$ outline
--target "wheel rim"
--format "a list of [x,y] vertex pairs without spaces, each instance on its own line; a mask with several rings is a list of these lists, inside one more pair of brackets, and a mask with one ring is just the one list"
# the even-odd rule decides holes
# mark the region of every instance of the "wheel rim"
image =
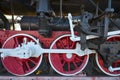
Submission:
[[[84,69],[88,62],[89,56],[90,55],[81,56],[81,57],[75,54],[67,53],[62,54],[50,53],[49,56],[49,60],[52,67],[56,72],[62,75],[66,76],[70,76],[75,75],[79,73]],[[70,39],[70,35],[68,34],[61,36],[55,40],[52,44],[50,48],[53,49],[74,49],[76,45],[76,42],[72,42]]]
[[[104,66],[104,63],[100,55],[98,53],[96,56],[96,61],[99,68],[106,74],[112,76],[119,76],[120,74],[120,70],[118,71],[110,72],[109,69]],[[120,35],[116,35],[114,36],[108,37],[107,41],[111,42],[114,41],[120,41]],[[118,60],[112,64],[112,67],[120,67],[120,60]],[[118,64],[119,64],[119,65],[118,66]]]
[[[3,60],[2,58],[2,62],[4,66],[7,70],[9,72],[13,74],[13,75],[22,76],[28,75],[32,73],[40,66],[42,59],[42,55],[40,55],[40,56],[36,58],[34,57],[33,57],[26,59],[22,59],[15,57],[9,57],[11,56],[5,57]],[[19,45],[23,42],[23,38],[27,38],[27,42],[30,41],[37,42],[37,40],[33,37],[29,35],[25,34],[16,34],[12,36],[7,39],[4,43],[2,47],[3,48],[14,48],[19,46],[17,45]]]

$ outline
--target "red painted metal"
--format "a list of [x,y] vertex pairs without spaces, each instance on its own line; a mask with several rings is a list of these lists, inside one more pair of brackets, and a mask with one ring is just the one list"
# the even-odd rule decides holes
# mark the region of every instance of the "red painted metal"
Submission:
[[[111,75],[115,75],[120,74],[120,70],[115,71],[111,72],[107,69],[109,68],[106,68],[103,61],[101,57],[99,55],[98,60],[99,64],[103,71],[103,72]],[[107,41],[111,42],[114,41],[120,41],[120,36],[112,36],[114,37],[110,37]],[[120,60],[118,60],[112,64],[113,69],[115,67],[120,67]]]
[[[51,63],[51,64],[53,68],[54,70],[55,68],[55,72],[56,71],[60,74],[70,76],[70,75],[74,75],[82,71],[85,66],[87,63],[87,61],[89,57],[88,55],[84,56],[80,56],[82,57],[75,55],[77,54],[73,54],[69,55],[69,53],[67,58],[67,55],[66,53],[62,54],[57,54],[51,53],[49,57],[51,58],[49,58]],[[74,42],[70,40],[70,36],[65,36],[59,39],[53,44],[52,48],[55,49],[75,49],[76,45],[76,42]],[[68,58],[69,57],[70,55],[70,58]]]
[[[27,75],[31,73],[35,70],[37,69],[40,64],[42,59],[41,60],[42,57],[41,56],[36,58],[34,57],[32,57],[28,59],[21,59],[16,57],[12,57],[8,56],[9,57],[6,57],[2,59],[1,59],[4,66],[7,70],[9,72],[15,75],[20,75],[18,76],[22,75],[25,76],[23,75]],[[20,46],[22,42],[23,44],[23,39],[26,38],[27,40],[27,42],[33,41],[34,43],[34,40],[27,36],[19,35],[20,36],[16,36],[11,38],[6,42],[5,43],[2,47],[3,48],[11,48],[9,49],[18,47],[19,44]]]
[[42,43],[44,48],[49,48],[52,42],[58,37],[64,34],[70,34],[70,32],[68,31],[54,31],[52,32],[52,36],[49,38],[44,37],[41,35],[36,31],[15,31],[7,30],[9,31],[6,30],[4,31],[0,31],[0,45],[2,48],[2,45],[7,38],[15,34],[19,34],[23,33],[28,34],[33,36],[37,39],[39,39],[41,43]]
[[[8,39],[8,43],[7,41],[4,46],[3,45],[4,42],[11,36],[17,34],[22,34],[20,33],[28,34],[35,37],[36,39],[40,39],[39,40],[42,45],[42,47],[47,48],[49,48],[51,44],[54,40],[55,39],[61,35],[65,34],[69,34],[69,32],[62,31],[58,32],[59,31],[51,33],[53,34],[50,38],[46,38],[42,36],[36,31],[0,31],[1,35],[0,33],[0,45],[2,49],[2,45],[4,49],[5,48],[13,48],[17,47],[21,42],[22,44],[23,38],[25,36],[18,36],[9,40]],[[18,58],[9,57],[7,57],[3,59],[2,58],[2,62],[4,66],[8,71],[9,72],[16,75],[25,75],[31,72],[32,72],[33,69],[37,66],[40,59],[41,58],[31,58],[24,60],[22,58],[22,60]],[[44,54],[46,58],[48,58],[47,54]],[[31,67],[30,63],[31,64],[32,63],[34,65],[31,65],[35,67]],[[32,39],[28,39],[29,41]]]
[[[54,31],[52,32],[52,36],[50,38],[46,38],[41,35],[36,31],[9,31],[5,30],[7,31],[0,31],[0,47],[1,49],[3,44],[7,38],[15,34],[19,34],[23,33],[28,34],[35,37],[35,38],[40,40],[40,44],[41,43],[43,48],[50,48],[50,46],[54,40],[60,36],[65,34],[69,34],[71,32],[59,31]],[[31,80],[31,79],[40,80],[61,80],[59,79],[65,80],[69,79],[70,80],[107,80],[105,79],[114,80],[120,80],[120,78],[119,77],[109,78],[105,77],[107,78],[94,77],[88,78],[90,77],[35,77],[27,78],[27,79],[23,77],[23,78],[20,79],[23,80],[28,80],[26,79]],[[65,62],[70,63],[68,62],[73,62],[76,57],[76,55],[73,55],[71,59],[67,59],[65,54],[62,54],[61,56],[60,54],[60,58],[56,61],[58,61],[57,64],[62,58]],[[58,47],[53,46],[53,48],[74,48],[67,44],[69,42],[65,40],[67,40],[66,37],[64,42],[63,40],[63,42],[68,45],[66,45],[68,47],[65,47],[65,45]],[[11,60],[6,60],[9,62],[5,63],[3,63],[7,65],[12,64],[12,65],[16,64],[16,67],[21,67],[17,64],[16,63],[18,62],[14,61],[11,62],[12,58]],[[101,58],[99,56],[99,63],[104,70],[109,73],[109,72],[104,66],[104,64]],[[7,47],[13,48],[16,46],[12,47],[14,46],[10,45],[14,43],[14,41],[11,41],[7,43],[6,46],[3,46],[5,48],[9,48]],[[120,39],[120,38],[116,37],[113,38],[108,40],[109,41],[119,41]],[[0,77],[0,79],[15,79],[18,77]],[[76,62],[78,61],[79,63],[81,58],[83,63],[84,63],[84,58],[86,57],[78,57],[80,58],[79,60],[75,60]],[[22,70],[23,69],[21,69],[17,71],[19,75],[20,74],[22,74],[20,73],[24,74]],[[114,66],[119,63],[120,65],[120,61],[118,61],[112,66]],[[22,62],[26,62],[29,60],[20,60],[21,63]],[[114,72],[111,74],[117,74],[115,73],[119,74],[118,73],[120,74],[120,71],[118,72]],[[71,73],[71,71],[69,67],[67,65],[67,69],[68,67],[70,71],[67,73]],[[43,55],[47,58],[49,56],[46,54]],[[75,67],[76,71],[82,69],[80,68],[78,69],[76,68]],[[58,42],[54,45],[56,45],[60,44],[60,42]],[[31,70],[33,70],[29,68],[29,72]],[[77,75],[81,76],[83,74],[78,75],[80,74]],[[8,68],[11,68],[10,65]],[[61,70],[64,68],[60,68]],[[58,53],[57,56],[59,56]],[[19,59],[17,59],[18,60],[19,62]],[[73,44],[72,42],[71,44]],[[34,60],[33,58],[32,60]],[[37,58],[36,60],[38,60]],[[13,69],[9,69],[11,70]],[[73,72],[75,72],[74,70]],[[55,62],[54,63],[55,65]]]

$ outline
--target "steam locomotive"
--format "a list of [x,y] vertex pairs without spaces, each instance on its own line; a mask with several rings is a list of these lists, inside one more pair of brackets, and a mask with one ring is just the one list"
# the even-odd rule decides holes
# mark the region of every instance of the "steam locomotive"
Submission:
[[[16,76],[39,75],[51,75],[74,76],[80,73],[82,73],[88,76],[120,76],[120,34],[120,5],[120,1],[118,0],[61,0],[0,0],[0,48],[0,59],[1,57],[0,66],[1,70],[0,71],[0,75],[11,74]],[[19,31],[15,29],[15,24],[19,22],[21,29]],[[21,20],[15,19],[14,18],[15,15],[20,16],[22,15]],[[13,19],[8,20],[5,15],[11,15]]]

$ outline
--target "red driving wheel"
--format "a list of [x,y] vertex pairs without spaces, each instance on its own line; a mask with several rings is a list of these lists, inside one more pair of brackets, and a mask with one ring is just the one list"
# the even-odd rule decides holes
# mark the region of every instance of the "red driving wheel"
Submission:
[[[112,76],[119,76],[120,74],[120,70],[114,71],[113,72],[109,71],[109,69],[104,66],[104,63],[100,55],[98,53],[96,56],[96,61],[99,68],[106,74]],[[107,41],[111,42],[114,41],[120,41],[120,35],[116,35],[114,36],[108,37]],[[113,68],[120,67],[120,60],[118,60],[111,65]]]
[[[9,72],[13,74],[13,75],[22,76],[28,75],[32,73],[38,68],[41,63],[42,59],[42,55],[38,57],[33,57],[26,59],[21,59],[16,57],[12,57],[8,56],[3,59],[2,57],[2,62],[4,66],[7,70]],[[27,42],[28,42],[32,41],[36,43],[37,40],[33,37],[31,35],[23,34],[16,34],[12,36],[7,39],[3,45],[2,48],[10,48],[8,49],[13,48],[19,47],[17,46],[22,44],[20,43],[23,43],[23,39],[26,38]]]
[[[49,56],[49,60],[52,67],[56,72],[62,75],[69,76],[76,75],[76,74],[81,72],[86,66],[88,62],[89,56],[90,55],[80,56],[79,56],[73,53],[64,53],[60,54],[56,53],[50,53]],[[74,42],[70,40],[70,35],[68,34],[61,36],[55,40],[52,44],[50,48],[53,49],[75,49],[76,45],[77,42]]]

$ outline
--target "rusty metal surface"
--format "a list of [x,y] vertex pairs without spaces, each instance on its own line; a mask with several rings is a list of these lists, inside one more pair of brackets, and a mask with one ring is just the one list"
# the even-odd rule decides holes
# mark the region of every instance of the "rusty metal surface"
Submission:
[[0,76],[0,80],[120,80],[120,77],[18,77],[4,76]]

